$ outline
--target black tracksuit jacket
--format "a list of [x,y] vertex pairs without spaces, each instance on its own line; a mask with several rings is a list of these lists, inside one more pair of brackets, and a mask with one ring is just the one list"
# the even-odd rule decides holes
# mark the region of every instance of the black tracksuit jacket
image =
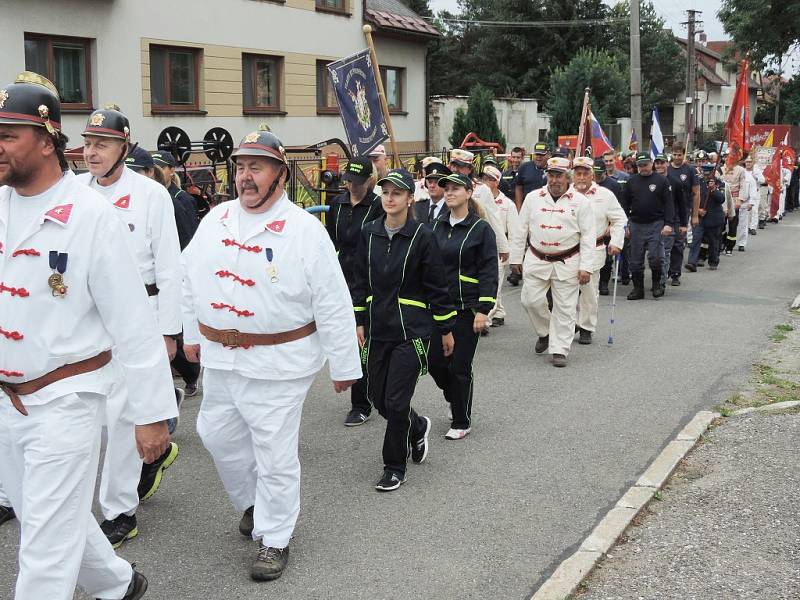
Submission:
[[454,325],[456,314],[449,293],[441,257],[432,232],[428,226],[409,219],[401,230],[394,234],[391,240],[385,231],[385,215],[366,224],[363,229],[354,267],[355,279],[351,289],[357,325],[368,327],[368,338],[380,341],[398,342],[418,338],[430,338],[435,325],[441,336],[449,333]]
[[346,281],[351,290],[354,282],[354,266],[358,247],[363,227],[369,222],[380,217],[384,213],[380,198],[370,190],[362,201],[354,206],[351,204],[349,192],[345,192],[335,197],[330,204],[330,209],[326,216],[326,228],[333,243]]
[[495,305],[498,286],[498,259],[495,235],[490,225],[471,210],[465,219],[452,227],[449,221],[450,215],[449,210],[443,210],[433,224],[433,230],[445,267],[446,277],[452,300],[457,310],[473,309],[486,315]]

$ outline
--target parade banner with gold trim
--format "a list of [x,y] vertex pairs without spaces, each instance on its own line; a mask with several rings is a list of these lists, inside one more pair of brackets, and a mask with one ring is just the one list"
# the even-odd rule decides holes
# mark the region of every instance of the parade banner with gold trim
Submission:
[[375,78],[370,51],[366,49],[357,53],[329,64],[328,68],[351,152],[355,156],[365,155],[389,138],[388,128],[384,118],[379,96],[378,85]]

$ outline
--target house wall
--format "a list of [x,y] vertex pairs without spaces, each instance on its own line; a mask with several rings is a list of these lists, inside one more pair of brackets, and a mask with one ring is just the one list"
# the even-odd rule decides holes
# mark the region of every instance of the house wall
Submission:
[[[117,103],[131,120],[132,137],[146,147],[153,147],[160,131],[167,126],[180,126],[193,139],[200,139],[212,126],[228,129],[236,141],[265,120],[286,145],[303,145],[345,135],[339,115],[318,115],[316,108],[316,60],[333,60],[363,49],[366,45],[362,30],[362,1],[351,0],[352,16],[316,12],[314,0],[287,0],[283,3],[254,0],[228,0],[214,3],[191,0],[139,0],[135,2],[120,0],[28,0],[24,1],[0,0],[3,17],[0,23],[0,82],[10,82],[24,67],[24,36],[25,32],[93,38],[92,54],[93,106]],[[152,115],[150,100],[149,43],[202,48],[199,105],[206,115]],[[425,124],[424,80],[424,42],[387,40],[375,35],[379,62],[406,68],[406,99],[409,115],[396,117],[396,135],[402,146],[424,144]],[[282,94],[284,115],[243,115],[241,57],[243,51],[284,56]],[[74,146],[88,117],[85,112],[65,115],[61,121]]]

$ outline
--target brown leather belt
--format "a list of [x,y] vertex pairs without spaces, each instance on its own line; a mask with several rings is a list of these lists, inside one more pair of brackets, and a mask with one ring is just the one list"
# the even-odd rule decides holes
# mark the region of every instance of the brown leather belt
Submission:
[[32,394],[56,382],[67,378],[97,370],[108,364],[113,356],[111,350],[106,350],[95,356],[78,362],[64,365],[38,378],[25,382],[20,383],[0,382],[0,387],[9,397],[15,409],[23,415],[29,415],[19,396]]
[[600,247],[606,244],[606,236],[601,236],[596,239],[596,247]]
[[159,289],[156,284],[145,284],[145,288],[149,297],[155,296],[159,294]]
[[565,260],[574,256],[580,252],[580,244],[576,245],[565,252],[554,254],[546,254],[539,251],[528,241],[528,246],[531,251],[537,258],[550,262],[564,262]]
[[302,339],[317,331],[316,321],[312,321],[302,327],[288,331],[276,333],[251,333],[241,332],[235,329],[218,330],[202,323],[198,323],[200,333],[210,341],[219,343],[226,347],[233,348],[260,345],[278,345]]

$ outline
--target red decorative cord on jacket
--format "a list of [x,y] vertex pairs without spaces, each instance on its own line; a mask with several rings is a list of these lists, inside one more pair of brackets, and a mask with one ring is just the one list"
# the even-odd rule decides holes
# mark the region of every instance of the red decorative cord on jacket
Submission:
[[215,309],[228,309],[228,311],[234,313],[240,317],[247,317],[254,316],[254,312],[244,309],[245,310],[238,309],[234,306],[229,304],[223,303],[212,302],[211,307]]
[[242,285],[251,287],[255,285],[255,281],[251,279],[244,279],[236,274],[226,270],[221,270],[214,273],[218,276],[222,278],[231,278]]
[[23,377],[24,373],[17,371],[10,371],[2,369],[0,369],[0,375],[3,375],[9,377]]
[[555,208],[551,209],[543,207],[539,210],[541,210],[541,212],[563,213],[567,212],[562,208]]
[[260,246],[256,245],[252,246],[248,246],[240,243],[235,240],[231,239],[223,239],[222,242],[226,247],[234,246],[238,247],[243,250],[249,252],[260,253],[262,249]]
[[545,246],[560,246],[560,242],[554,242],[550,243],[542,241],[541,240],[540,245]]
[[6,286],[4,283],[0,282],[0,293],[7,292],[14,296],[26,297],[30,295],[26,288],[18,288]]
[[39,256],[42,254],[38,250],[31,248],[25,249],[19,249],[12,253],[12,258],[23,255],[28,256]]
[[563,228],[563,226],[561,225],[554,225],[556,226],[542,224],[541,223],[540,228],[545,229],[555,229],[559,230]]
[[24,336],[20,332],[16,331],[9,331],[4,329],[0,326],[0,335],[2,335],[8,339],[16,341],[22,340]]

